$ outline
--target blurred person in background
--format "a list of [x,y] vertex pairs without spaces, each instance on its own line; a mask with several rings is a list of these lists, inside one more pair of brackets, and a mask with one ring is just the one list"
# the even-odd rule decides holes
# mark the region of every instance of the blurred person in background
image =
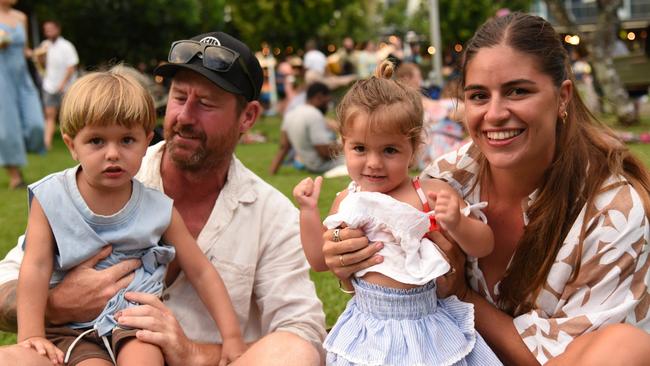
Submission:
[[357,73],[359,78],[363,79],[369,77],[374,71],[378,63],[378,60],[376,52],[376,44],[372,40],[368,40],[362,43],[362,47],[358,54],[357,61]]
[[340,47],[336,53],[338,57],[338,62],[340,66],[340,75],[349,75],[356,74],[357,57],[358,55],[355,49],[355,44],[354,40],[350,37],[345,37],[342,42],[342,47]]
[[[434,100],[422,94],[422,99],[424,111],[424,122],[423,131],[425,135],[423,139],[424,144],[417,157],[416,164],[418,169],[423,169],[440,156],[463,145],[465,133],[462,123],[464,112],[463,102],[456,96],[458,85],[453,81],[447,81],[439,100]],[[423,79],[419,67],[413,63],[406,62],[401,64],[396,73],[395,78],[420,91]]]
[[332,90],[349,84],[357,78],[357,76],[353,74],[347,75],[332,75],[327,73],[328,60],[324,53],[319,50],[317,40],[311,39],[306,42],[305,48],[306,52],[303,59],[303,66],[305,73],[305,83],[307,87],[313,83],[318,81],[323,83]]
[[327,62],[325,54],[318,49],[318,42],[314,39],[309,39],[305,45],[305,53],[303,59],[303,67],[305,71],[305,79],[311,81],[319,80],[325,77]]
[[26,26],[27,18],[25,14],[13,8],[17,0],[0,0],[0,89],[2,93],[0,99],[0,163],[5,169],[9,176],[9,187],[13,189],[26,187],[20,168],[27,163],[26,152],[41,152],[43,148],[43,131],[44,121],[38,93],[30,76],[26,62],[26,56],[31,56],[31,51],[27,47],[27,39]]
[[594,86],[594,77],[593,70],[586,58],[585,51],[581,48],[573,48],[570,53],[571,61],[572,62],[571,66],[575,76],[576,82],[576,87],[585,104],[590,111],[595,114],[600,114],[600,102]]
[[76,78],[77,67],[79,60],[77,52],[73,44],[61,36],[61,26],[57,21],[49,20],[43,23],[43,33],[46,38],[39,47],[40,51],[45,53],[45,70],[42,87],[43,91],[43,101],[45,108],[46,127],[45,134],[45,144],[48,150],[51,148],[53,139],[56,129],[56,119],[65,90]]
[[342,158],[333,154],[338,148],[336,133],[325,116],[331,99],[331,91],[323,82],[313,82],[306,91],[306,103],[297,107],[285,114],[282,124],[279,148],[272,162],[269,170],[270,174],[276,174],[285,157],[293,150],[294,167],[302,168],[315,173],[322,173],[344,164]]

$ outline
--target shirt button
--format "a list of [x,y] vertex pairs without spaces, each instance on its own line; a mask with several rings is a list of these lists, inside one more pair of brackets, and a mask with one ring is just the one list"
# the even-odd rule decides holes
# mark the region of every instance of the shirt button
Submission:
[[166,301],[170,299],[170,295],[168,294],[164,294],[162,298],[165,302]]

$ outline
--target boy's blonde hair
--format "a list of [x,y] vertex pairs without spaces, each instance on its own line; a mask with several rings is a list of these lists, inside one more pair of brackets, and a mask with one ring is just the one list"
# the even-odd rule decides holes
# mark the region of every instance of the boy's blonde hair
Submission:
[[345,139],[346,130],[353,121],[361,115],[368,117],[369,131],[395,133],[408,136],[415,151],[422,142],[423,116],[423,106],[420,93],[416,90],[399,81],[391,79],[394,72],[394,66],[390,61],[384,60],[376,69],[374,75],[367,79],[356,82],[345,95],[337,108],[337,115],[339,123],[339,131]]
[[118,65],[107,71],[90,73],[77,80],[66,93],[62,103],[60,115],[60,132],[74,138],[79,131],[86,126],[106,126],[115,124],[129,128],[136,126],[142,126],[147,134],[153,131],[156,124],[156,116],[152,97],[144,87],[128,72],[124,66]]

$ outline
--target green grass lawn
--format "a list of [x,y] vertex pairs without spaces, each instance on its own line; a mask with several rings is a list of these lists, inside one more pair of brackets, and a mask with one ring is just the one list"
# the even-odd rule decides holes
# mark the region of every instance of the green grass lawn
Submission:
[[[309,174],[297,171],[289,167],[282,167],[276,176],[269,176],[268,167],[276,151],[279,132],[280,119],[273,117],[261,118],[254,130],[267,136],[269,142],[249,145],[240,145],[237,150],[237,155],[243,162],[247,166],[272,185],[289,197],[294,185]],[[6,174],[0,174],[0,242],[0,256],[4,256],[16,243],[16,238],[23,233],[26,225],[27,211],[27,199],[25,191],[12,191],[7,189],[8,181]],[[28,182],[33,182],[52,172],[58,171],[76,164],[70,157],[61,139],[56,139],[53,149],[47,155],[33,155],[29,157],[29,164],[24,170],[24,176]],[[318,295],[323,303],[327,318],[327,323],[330,327],[343,309],[349,297],[339,291],[337,282],[331,273],[312,273],[312,278],[316,285]],[[346,187],[348,180],[344,178],[327,179],[322,190],[320,206],[321,214],[325,215],[336,193]],[[646,164],[650,167],[650,145],[640,145],[629,145]],[[0,344],[7,344],[15,341],[14,334],[0,333]],[[633,131],[650,130],[650,118],[646,118],[641,127],[634,127]]]

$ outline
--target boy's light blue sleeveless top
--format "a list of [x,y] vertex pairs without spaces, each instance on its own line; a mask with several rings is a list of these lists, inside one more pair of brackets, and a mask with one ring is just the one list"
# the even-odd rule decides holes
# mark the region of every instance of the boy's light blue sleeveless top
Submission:
[[29,203],[35,196],[41,205],[50,224],[56,242],[54,268],[50,285],[54,286],[62,280],[67,271],[99,252],[105,246],[111,244],[113,248],[112,254],[97,264],[95,269],[103,269],[129,258],[140,258],[144,264],[135,273],[135,277],[129,286],[114,296],[108,303],[100,316],[91,322],[68,324],[73,328],[83,328],[96,327],[100,336],[109,334],[116,324],[112,315],[117,311],[131,305],[123,297],[124,292],[131,291],[158,294],[162,292],[166,265],[174,258],[174,247],[160,245],[161,236],[170,225],[173,201],[159,191],[145,187],[136,180],[132,180],[132,194],[126,205],[118,212],[109,216],[97,215],[91,211],[81,196],[76,183],[79,166],[52,174],[29,186]]

